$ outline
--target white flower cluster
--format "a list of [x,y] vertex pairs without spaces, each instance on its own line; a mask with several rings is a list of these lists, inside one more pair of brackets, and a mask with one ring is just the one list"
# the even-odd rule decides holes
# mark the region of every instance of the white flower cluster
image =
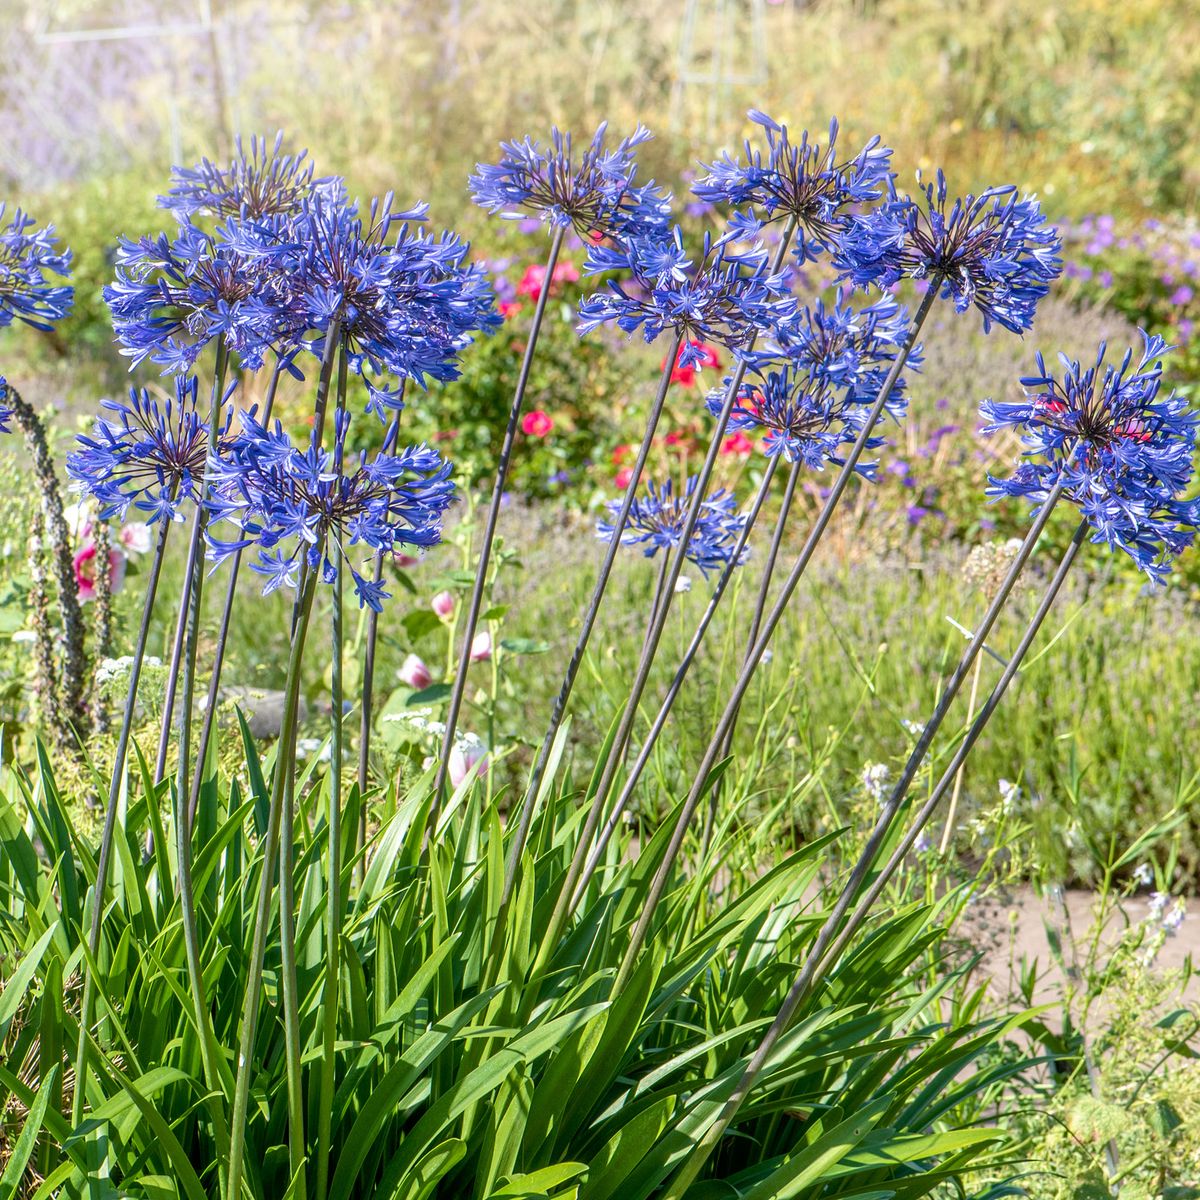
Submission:
[[866,763],[860,775],[860,785],[867,796],[875,803],[881,803],[883,799],[890,780],[890,771],[887,765],[879,763]]
[[[103,687],[128,677],[134,662],[133,656],[126,655],[115,658],[103,658],[96,669],[96,683]],[[143,659],[143,670],[163,667],[162,659],[152,655],[146,655]]]

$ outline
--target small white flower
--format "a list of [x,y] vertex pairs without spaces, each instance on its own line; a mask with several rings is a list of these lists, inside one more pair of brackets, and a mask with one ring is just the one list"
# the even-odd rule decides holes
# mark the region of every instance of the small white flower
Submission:
[[690,578],[684,575],[680,575],[676,580],[673,589],[676,594],[680,594],[690,592],[692,586],[692,582]]
[[923,723],[907,719],[902,719],[901,723],[903,728],[914,738],[919,738],[923,732],[925,727]]
[[890,777],[890,770],[885,764],[875,763],[869,763],[864,766],[860,775],[860,783],[866,795],[876,803],[882,802]]
[[1150,886],[1154,881],[1154,876],[1153,869],[1149,863],[1141,863],[1133,871],[1132,876],[1134,883],[1139,886]]
[[998,781],[1001,811],[1008,814],[1020,795],[1020,787],[1012,782],[1003,778]]
[[768,648],[763,651],[760,661],[763,665],[770,663],[773,658],[773,649]]
[[35,631],[22,629],[13,633],[11,639],[14,643],[25,644],[30,644],[36,642],[37,636]]
[[1152,920],[1157,921],[1161,919],[1170,898],[1169,893],[1158,891],[1153,891],[1148,898],[1149,918]]
[[1180,928],[1186,917],[1186,902],[1180,897],[1162,918],[1162,927],[1169,934],[1175,934]]

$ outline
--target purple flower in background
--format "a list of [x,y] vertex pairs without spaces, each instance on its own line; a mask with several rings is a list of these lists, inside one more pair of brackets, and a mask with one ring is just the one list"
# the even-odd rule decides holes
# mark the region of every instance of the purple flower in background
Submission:
[[281,130],[270,145],[265,137],[251,136],[248,151],[241,138],[236,139],[235,153],[228,166],[222,167],[205,158],[196,166],[188,168],[176,166],[172,169],[173,185],[167,195],[158,197],[159,206],[173,211],[182,220],[206,213],[222,219],[237,217],[256,220],[272,216],[297,214],[318,195],[327,203],[340,204],[346,200],[344,182],[338,177],[315,178],[315,169],[305,150],[295,155],[282,154],[283,135]]
[[1143,333],[1143,351],[1135,367],[1132,351],[1127,351],[1118,367],[1106,364],[1106,347],[1102,342],[1094,366],[1084,370],[1079,363],[1060,355],[1065,370],[1060,381],[1050,373],[1040,352],[1036,357],[1037,373],[1021,380],[1027,397],[1019,403],[985,402],[981,409],[988,422],[984,433],[1010,428],[1020,431],[1025,459],[1009,479],[991,479],[990,496],[1019,496],[1041,505],[1058,479],[1066,480],[1064,496],[1077,506],[1093,529],[1092,541],[1125,551],[1156,582],[1169,572],[1171,559],[1192,543],[1200,511],[1195,500],[1183,500],[1193,481],[1197,416],[1175,392],[1160,398],[1162,358],[1169,350],[1162,338]]
[[554,128],[548,150],[529,138],[501,144],[501,160],[494,164],[478,164],[468,183],[475,203],[508,219],[523,219],[522,209],[535,214],[541,221],[564,229],[571,228],[584,237],[641,235],[665,229],[670,215],[670,197],[651,183],[635,186],[637,167],[633,150],[653,136],[641,126],[611,149],[605,147],[606,123],[602,123],[585,149],[576,157],[573,137]]
[[952,298],[959,313],[974,305],[983,317],[985,333],[994,322],[1018,334],[1030,328],[1039,302],[1061,270],[1061,241],[1055,229],[1048,225],[1036,199],[1020,199],[1012,186],[990,188],[977,197],[968,195],[949,204],[945,177],[939,169],[936,182],[920,187],[925,204],[897,195],[893,181],[888,181],[889,198],[882,206],[852,219],[833,258],[842,275],[857,287],[889,287],[904,278],[939,281],[943,298]]
[[[878,200],[889,177],[891,152],[875,136],[855,155],[839,163],[837,149],[838,121],[831,120],[826,146],[810,141],[806,130],[797,144],[790,140],[787,128],[760,111],[750,110],[749,119],[766,131],[767,156],[746,141],[744,162],[727,155],[708,166],[708,174],[694,184],[692,190],[702,201],[736,206],[751,205],[761,212],[763,222],[793,217],[797,220],[796,258],[801,262],[812,261],[829,248],[849,222],[849,206]],[[742,231],[757,231],[761,221],[753,212],[735,218]]]
[[279,422],[269,430],[250,414],[242,413],[242,433],[231,439],[215,469],[214,495],[209,502],[214,521],[231,521],[238,531],[231,541],[224,541],[208,530],[208,558],[219,562],[240,550],[254,546],[258,556],[251,568],[266,578],[265,593],[297,584],[302,563],[319,572],[324,583],[335,582],[344,568],[349,570],[360,605],[379,611],[390,593],[358,570],[348,551],[361,544],[363,559],[373,560],[377,553],[393,554],[403,546],[429,547],[441,541],[441,520],[455,495],[448,462],[425,445],[360,457],[354,470],[340,471],[350,416],[340,411],[335,418],[335,446],[330,452],[310,445],[304,452],[295,447]]
[[668,330],[684,340],[677,366],[682,369],[704,364],[703,343],[716,343],[731,349],[746,345],[757,334],[772,327],[795,311],[795,301],[786,295],[781,276],[768,274],[766,253],[760,248],[737,252],[732,247],[733,233],[715,240],[706,232],[700,254],[692,257],[684,247],[682,231],[677,225],[669,236],[638,236],[613,246],[593,245],[584,266],[588,273],[622,272],[630,277],[631,288],[618,279],[584,299],[579,308],[581,335],[611,321],[630,336],[639,330],[648,344]]
[[77,437],[78,448],[67,457],[67,471],[80,491],[92,496],[99,506],[101,519],[124,518],[132,505],[151,523],[161,520],[183,520],[183,506],[199,499],[208,455],[208,427],[197,408],[197,380],[179,375],[174,382],[175,398],[160,405],[147,389],[131,388],[128,403],[105,400],[100,406],[116,418],[97,420],[90,435]]
[[8,423],[12,418],[14,413],[8,404],[8,385],[5,377],[0,376],[0,433],[7,434],[12,431]]
[[70,312],[75,292],[70,285],[52,283],[49,276],[68,277],[71,269],[71,251],[59,248],[54,227],[49,225],[42,229],[34,229],[35,220],[18,208],[7,225],[3,224],[7,204],[0,202],[0,329],[10,325],[15,319],[41,331],[50,331],[53,322],[63,319]]
[[[683,492],[677,494],[670,479],[658,487],[652,480],[646,483],[643,495],[634,500],[620,539],[622,546],[642,546],[645,557],[653,557],[659,549],[670,551],[679,544],[698,480],[690,476]],[[721,488],[709,493],[701,504],[697,520],[685,555],[706,577],[710,570],[722,567],[730,561],[746,519],[736,511],[736,500],[732,493]],[[611,519],[597,521],[597,537],[604,542],[611,542],[622,501],[616,499],[606,503]],[[746,557],[743,550],[739,563]]]

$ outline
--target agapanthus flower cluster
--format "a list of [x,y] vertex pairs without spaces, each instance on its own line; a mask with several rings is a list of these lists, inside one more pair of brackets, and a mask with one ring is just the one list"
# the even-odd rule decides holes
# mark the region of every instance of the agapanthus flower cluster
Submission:
[[905,277],[929,282],[962,313],[974,304],[982,316],[986,333],[994,322],[1017,334],[1031,328],[1037,305],[1061,270],[1061,238],[1047,222],[1036,199],[1019,197],[1014,186],[997,187],[950,202],[944,175],[939,169],[935,183],[920,186],[924,204],[898,194],[890,178],[886,202],[853,219],[840,236],[834,260],[843,277],[859,287],[890,287]]
[[[889,296],[856,312],[838,292],[832,306],[821,300],[803,308],[776,328],[767,347],[740,355],[749,369],[730,414],[729,430],[764,436],[764,452],[769,455],[782,454],[788,462],[801,462],[809,469],[822,469],[827,462],[841,465],[840,448],[855,442],[902,343],[908,324],[907,311]],[[893,419],[901,419],[905,406],[905,376],[899,375],[885,404]],[[717,416],[725,404],[724,389],[716,389],[707,397],[708,410]],[[922,359],[920,348],[915,346],[905,366],[919,371]],[[873,478],[875,463],[859,462],[856,471]],[[872,436],[865,444],[866,450],[880,447],[885,439]]]
[[840,162],[837,154],[838,121],[831,120],[826,146],[810,141],[806,130],[797,144],[790,140],[787,128],[760,111],[750,110],[749,119],[766,130],[767,154],[745,142],[745,163],[728,154],[708,166],[708,174],[694,182],[691,191],[705,203],[755,206],[751,212],[740,214],[733,220],[747,232],[769,221],[792,217],[797,221],[796,256],[800,262],[812,261],[829,249],[847,226],[853,206],[879,200],[890,177],[891,150],[873,136],[857,154]]
[[797,304],[786,292],[782,275],[769,272],[766,252],[759,247],[736,250],[733,231],[716,240],[706,233],[699,255],[690,253],[684,246],[682,231],[677,225],[668,236],[638,236],[616,244],[591,246],[584,268],[590,273],[621,272],[635,286],[626,291],[626,280],[616,279],[581,302],[579,331],[583,334],[609,322],[631,335],[640,330],[647,344],[668,331],[684,339],[676,369],[703,365],[705,343],[716,343],[732,349],[740,347],[794,313]]
[[51,276],[68,277],[71,269],[71,251],[58,248],[55,228],[51,225],[34,230],[35,220],[18,208],[7,225],[3,224],[6,205],[0,201],[0,328],[9,326],[15,318],[41,331],[50,331],[53,322],[63,319],[71,310],[74,294],[72,286],[52,283]]
[[113,419],[100,418],[90,434],[77,437],[78,448],[67,458],[67,471],[79,490],[94,499],[101,519],[124,518],[131,506],[153,523],[162,520],[182,520],[185,507],[198,501],[202,491],[209,446],[209,426],[198,410],[198,385],[195,378],[179,376],[174,382],[174,399],[161,404],[147,389],[131,388],[128,403],[102,400],[101,408],[114,415]]
[[[372,398],[370,407],[383,417],[386,410],[400,407],[400,389],[388,381],[412,381],[422,388],[429,377],[443,382],[458,377],[458,355],[476,333],[499,326],[492,290],[483,266],[465,261],[471,247],[451,232],[433,236],[413,223],[425,220],[426,205],[394,213],[388,196],[364,219],[351,207],[314,202],[291,224],[280,260],[284,304],[294,322],[313,335],[306,346],[319,356],[334,322],[347,351],[348,365],[367,382]],[[252,226],[242,240],[243,246],[255,234]],[[270,253],[269,236],[263,253]]]
[[[698,482],[697,477],[689,477],[682,492],[676,492],[671,479],[658,486],[653,480],[646,483],[643,494],[633,501],[620,540],[622,545],[642,547],[645,557],[652,557],[660,550],[670,551],[680,544],[687,516]],[[699,509],[698,517],[687,547],[686,557],[705,574],[729,563],[747,519],[737,512],[735,496],[725,489],[717,489],[706,496]],[[606,503],[610,519],[597,521],[597,538],[608,543],[614,535],[622,501],[615,499]]]
[[602,123],[576,162],[573,137],[553,128],[549,149],[530,139],[504,143],[499,163],[478,165],[468,181],[474,202],[506,218],[520,218],[524,209],[553,227],[572,228],[582,237],[630,237],[664,230],[670,219],[670,197],[651,182],[637,187],[634,149],[653,136],[641,126],[611,150],[605,146],[606,123]]
[[115,282],[103,289],[121,349],[135,367],[148,359],[164,368],[164,373],[191,371],[205,348],[219,336],[245,369],[258,370],[270,348],[285,356],[295,352],[301,330],[286,303],[282,265],[283,246],[278,242],[247,250],[237,220],[226,221],[212,234],[184,219],[172,238],[165,234],[121,240]]
[[357,463],[341,468],[349,425],[348,413],[336,413],[334,448],[298,450],[278,421],[272,430],[243,412],[240,433],[230,440],[216,466],[210,509],[214,522],[232,522],[237,534],[225,541],[211,527],[206,534],[209,558],[218,562],[247,547],[258,553],[250,568],[266,578],[265,594],[283,586],[296,587],[304,564],[330,584],[348,569],[359,604],[380,611],[389,594],[382,585],[358,569],[365,564],[351,557],[354,546],[362,547],[361,559],[373,562],[377,553],[393,554],[402,546],[430,547],[440,541],[442,516],[456,495],[448,461],[424,445],[359,457]]
[[187,221],[204,213],[220,219],[237,218],[259,220],[266,217],[296,215],[317,195],[327,203],[340,204],[346,200],[344,182],[337,176],[315,178],[315,168],[305,149],[294,155],[282,153],[283,135],[281,130],[270,144],[265,136],[251,136],[248,151],[241,138],[237,137],[234,155],[226,167],[206,159],[192,167],[173,166],[171,190],[158,198],[159,205]]
[[12,432],[8,422],[13,418],[13,412],[8,403],[8,384],[5,377],[0,376],[0,433],[6,434]]
[[1172,558],[1192,543],[1200,510],[1196,501],[1183,499],[1193,481],[1197,415],[1176,392],[1160,396],[1163,357],[1169,350],[1161,337],[1143,334],[1143,350],[1135,366],[1133,352],[1128,350],[1117,367],[1106,362],[1106,346],[1101,343],[1095,364],[1084,370],[1079,362],[1060,355],[1065,370],[1060,380],[1051,373],[1039,352],[1036,373],[1021,380],[1027,396],[1020,403],[984,402],[985,433],[1008,429],[1020,431],[1025,460],[1008,479],[992,478],[989,495],[1023,497],[1041,506],[1058,480],[1065,481],[1064,497],[1077,506],[1093,530],[1092,541],[1125,551],[1153,580],[1160,581],[1169,571]]

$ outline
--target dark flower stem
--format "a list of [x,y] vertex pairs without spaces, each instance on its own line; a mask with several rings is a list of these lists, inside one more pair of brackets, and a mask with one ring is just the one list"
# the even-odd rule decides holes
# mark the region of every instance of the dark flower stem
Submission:
[[500,451],[491,500],[485,521],[483,537],[469,606],[462,634],[462,646],[447,713],[441,754],[434,786],[436,800],[431,822],[436,818],[436,809],[443,793],[470,666],[471,647],[477,628],[485,590],[493,543],[516,435],[535,352],[551,290],[551,282],[566,230],[556,226],[546,260],[544,277],[533,318]]
[[[750,622],[744,665],[753,649],[762,622],[779,553],[787,526],[800,474],[801,463],[798,459],[790,471],[770,544],[760,577],[759,588]],[[711,791],[702,840],[702,854],[707,852],[719,807],[721,784],[718,779]],[[731,752],[738,714],[736,712],[724,741],[721,757],[727,757]]]
[[670,562],[670,555],[664,552],[661,556],[657,571],[649,617],[644,635],[640,656],[642,660],[649,653],[650,635],[658,613],[664,601],[665,584]]
[[[168,671],[154,777],[156,784],[164,777],[181,666],[187,642],[198,633],[199,601],[203,585],[202,545],[206,518],[203,490],[193,513],[179,612]],[[228,360],[223,338],[218,340],[210,410],[208,455],[215,456]],[[188,779],[187,764],[181,761],[178,774],[181,815],[190,834],[190,825],[186,819],[188,800],[184,781]],[[191,693],[184,696],[184,703],[190,705]],[[189,677],[189,685],[194,685],[194,679]]]
[[[373,714],[373,689],[378,633],[378,612],[372,608],[368,614],[362,678],[358,770],[358,783],[360,799],[360,810],[355,847],[355,875],[361,880],[363,866],[360,855],[366,841],[367,815],[365,800],[369,778],[369,761]],[[399,434],[400,414],[398,410],[386,434],[383,449],[389,452],[394,446]],[[384,553],[378,552],[375,559],[374,582],[380,583],[383,575]]]
[[[142,668],[170,523],[162,519],[149,572],[141,620],[131,665],[127,693],[116,747],[106,811],[98,855],[88,942],[89,962],[97,965],[104,913],[104,899],[110,870],[120,792],[125,776],[125,766]],[[79,1021],[79,1036],[75,1064],[76,1080],[72,1105],[72,1124],[77,1127],[82,1119],[86,1096],[91,1028],[95,1005],[96,981],[92,966],[85,964],[83,993]]]
[[70,535],[65,520],[58,479],[43,423],[31,407],[10,384],[7,390],[6,403],[23,434],[38,486],[45,536],[48,540],[49,557],[55,580],[63,629],[63,659],[57,682],[57,702],[62,711],[54,717],[54,727],[60,731],[60,747],[83,736],[86,730],[84,623],[75,580]]
[[[318,1200],[325,1200],[328,1190],[336,1063],[335,1052],[339,998],[342,909],[341,876],[341,814],[342,760],[344,751],[343,676],[343,572],[340,568],[332,588],[331,745],[327,825],[328,843],[327,912],[327,942],[321,1011],[322,1019],[322,1051],[318,1109],[316,1192]],[[347,360],[344,347],[338,359],[337,407],[339,414],[346,408]],[[334,471],[340,476],[343,466],[340,440],[335,453]],[[300,1086],[298,1093],[301,1115],[303,1111],[303,1092]],[[304,1143],[301,1136],[298,1148],[303,1161]],[[299,1046],[297,1042],[296,1059],[299,1067]]]
[[[188,819],[189,829],[193,826],[216,714],[224,661],[236,595],[236,590],[243,551],[239,549],[233,557],[228,581],[198,745],[196,765],[188,800]],[[277,361],[269,382],[263,405],[262,424],[267,425],[271,416],[282,364]]]
[[[885,866],[880,870],[835,941],[832,937],[873,863],[881,841],[873,835],[855,867],[838,903],[826,922],[800,975],[795,981],[768,1032],[751,1057],[741,1078],[718,1116],[686,1160],[681,1171],[664,1194],[664,1200],[681,1200],[724,1134],[802,1002],[824,977],[821,966],[833,964],[869,915],[871,909],[938,806],[998,706],[1055,601],[1087,532],[1086,520],[1078,528],[1006,668],[964,738],[952,760]],[[889,802],[892,817],[900,805]]]
[[268,812],[268,824],[262,847],[259,887],[250,957],[246,970],[246,981],[236,1066],[237,1071],[230,1126],[229,1172],[226,1200],[241,1200],[250,1087],[254,1070],[254,1051],[263,980],[262,969],[271,914],[271,896],[280,841],[284,799],[293,779],[298,703],[301,688],[303,652],[318,578],[318,572],[309,572],[299,597],[288,665],[283,714]]
[[[621,540],[671,384],[671,379],[683,338],[676,335],[668,352],[642,440],[612,533],[575,646],[552,710],[550,721],[529,780],[516,833],[509,850],[501,906],[505,910],[516,885],[517,873],[533,819],[535,806],[542,779],[598,615],[617,554],[621,546]],[[498,920],[497,931],[502,927]]]
[[695,812],[708,787],[711,773],[717,763],[722,746],[765,650],[841,500],[875,426],[882,413],[932,307],[940,282],[935,279],[923,298],[901,348],[854,443],[789,575],[737,680],[726,708],[709,742],[688,797],[681,810],[663,859],[653,880],[613,987],[616,995],[628,982]]
[[[719,604],[732,578],[753,526],[770,490],[771,483],[780,460],[776,455],[767,459],[765,472],[742,531],[731,555],[722,572],[667,692],[657,715],[629,772],[619,795],[581,874],[576,872],[579,881],[573,883],[572,910],[598,868],[610,840],[619,824],[683,686],[685,680]],[[581,839],[579,844],[586,849],[587,843]],[[793,468],[793,478],[798,470],[798,466]]]

